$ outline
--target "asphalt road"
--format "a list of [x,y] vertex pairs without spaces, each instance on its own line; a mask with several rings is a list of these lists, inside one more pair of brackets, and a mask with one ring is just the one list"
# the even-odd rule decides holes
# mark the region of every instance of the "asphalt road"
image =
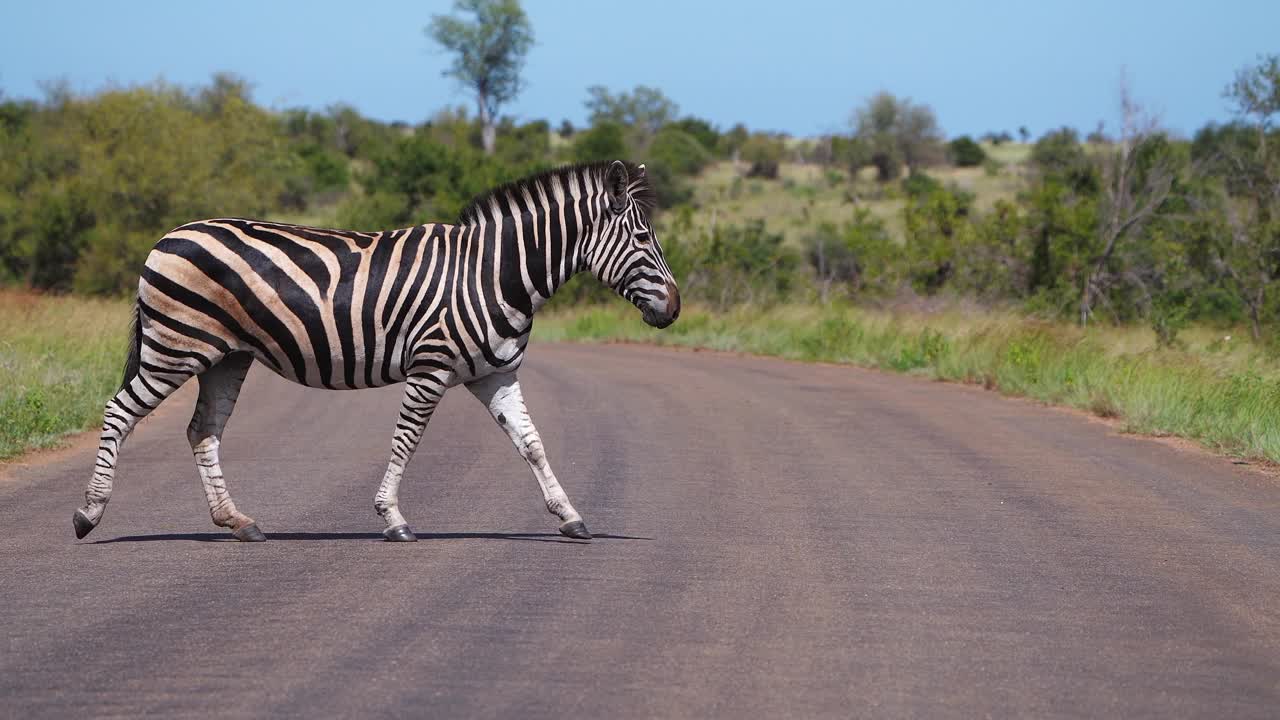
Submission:
[[421,543],[384,544],[370,503],[385,466],[399,389],[339,393],[302,389],[255,368],[222,445],[232,495],[271,540],[242,545],[211,524],[183,431],[194,395],[186,389],[130,438],[104,523],[83,542],[75,542],[70,521],[91,470],[93,441],[7,470],[0,484],[0,714],[5,717],[690,717],[1276,717],[1280,712],[1280,480],[1218,458],[1116,433],[1101,423],[974,389],[844,368],[629,346],[539,346],[532,349],[521,379],[556,472],[597,539],[586,544],[559,537],[528,470],[481,406],[462,389],[447,396],[405,478],[401,504]]

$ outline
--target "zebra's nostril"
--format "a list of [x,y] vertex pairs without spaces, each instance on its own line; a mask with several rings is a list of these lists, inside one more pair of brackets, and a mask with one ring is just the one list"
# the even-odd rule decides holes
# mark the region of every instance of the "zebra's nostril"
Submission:
[[667,306],[670,317],[673,322],[679,317],[681,306],[680,294],[677,286],[671,280],[667,280],[666,284],[667,296]]

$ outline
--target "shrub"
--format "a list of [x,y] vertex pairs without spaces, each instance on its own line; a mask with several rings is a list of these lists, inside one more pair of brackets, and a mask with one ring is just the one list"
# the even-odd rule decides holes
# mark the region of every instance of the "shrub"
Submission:
[[578,162],[598,162],[616,160],[628,156],[623,127],[619,124],[611,121],[601,121],[577,137],[573,145],[573,159]]
[[750,137],[741,148],[741,159],[750,164],[747,174],[750,177],[759,177],[767,179],[776,179],[779,174],[779,167],[785,155],[785,146],[781,139],[762,134],[757,134]]
[[904,191],[910,198],[920,199],[924,198],[942,189],[941,183],[931,176],[923,172],[914,172],[901,182]]
[[958,167],[975,167],[980,165],[986,160],[986,153],[978,143],[966,135],[952,140],[948,145],[948,153],[952,163]]
[[695,139],[708,154],[716,150],[720,141],[720,134],[712,124],[705,120],[691,116],[682,119],[666,126],[667,128],[682,131]]
[[676,175],[687,176],[697,175],[711,160],[710,154],[700,142],[691,135],[679,129],[669,126],[658,133],[650,147],[648,153],[653,165]]
[[814,272],[822,299],[826,301],[833,286],[840,284],[849,295],[871,286],[887,287],[890,278],[893,257],[901,252],[894,242],[883,221],[871,214],[869,210],[862,208],[855,211],[852,222],[838,228],[829,224],[823,224],[805,239],[806,253]]

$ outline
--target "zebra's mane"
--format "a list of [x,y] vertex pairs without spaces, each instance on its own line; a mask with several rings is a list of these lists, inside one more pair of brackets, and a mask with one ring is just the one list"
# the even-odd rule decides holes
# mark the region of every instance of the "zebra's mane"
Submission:
[[[540,189],[549,196],[553,193],[553,179],[560,179],[560,187],[569,187],[568,180],[572,173],[583,173],[592,181],[598,185],[603,183],[611,161],[571,164],[557,167],[506,183],[476,196],[462,209],[458,220],[459,224],[470,224],[482,219],[481,208],[491,207],[495,200],[502,200],[514,196],[522,196],[525,191],[536,198]],[[647,173],[641,170],[638,165],[624,161],[628,174],[628,191],[633,201],[647,212],[656,207],[656,193],[651,184]],[[498,206],[511,207],[512,203],[501,202]]]

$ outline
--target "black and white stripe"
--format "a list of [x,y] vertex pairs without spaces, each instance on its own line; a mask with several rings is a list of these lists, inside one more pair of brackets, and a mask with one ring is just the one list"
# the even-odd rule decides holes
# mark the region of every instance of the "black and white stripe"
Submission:
[[236,510],[223,481],[217,446],[250,364],[256,359],[281,376],[313,388],[358,389],[406,382],[406,391],[393,436],[391,460],[374,503],[390,539],[413,539],[397,506],[398,482],[440,398],[449,387],[463,383],[487,406],[529,464],[565,534],[590,537],[546,461],[541,442],[525,408],[516,374],[525,352],[534,313],[574,274],[587,269],[642,311],[647,323],[664,328],[679,316],[680,297],[648,218],[654,196],[643,167],[617,162],[563,167],[498,188],[473,201],[456,224],[430,224],[384,232],[350,232],[240,219],[211,219],[182,226],[165,235],[149,254],[139,284],[133,340],[121,390],[107,403],[98,457],[84,505],[73,516],[79,538],[97,525],[109,500],[119,448],[137,422],[192,376],[199,377],[200,393],[188,433],[215,522],[244,540],[263,539],[252,519]]

